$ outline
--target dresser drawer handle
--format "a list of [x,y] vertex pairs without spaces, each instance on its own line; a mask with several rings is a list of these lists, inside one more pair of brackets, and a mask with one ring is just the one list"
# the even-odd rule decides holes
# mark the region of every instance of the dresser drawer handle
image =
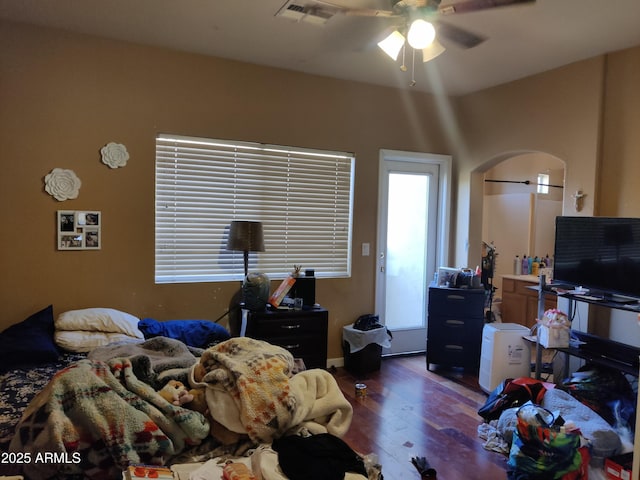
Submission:
[[465,299],[465,297],[461,295],[451,294],[449,295],[447,295],[447,300],[454,301],[464,301]]
[[297,325],[281,325],[281,328],[286,329],[295,329],[300,328],[300,324],[295,324]]
[[292,345],[285,345],[284,348],[288,350],[293,350],[299,348],[300,348],[300,344],[296,344]]
[[462,326],[466,323],[465,322],[461,320],[456,320],[450,319],[445,321],[446,324],[452,326]]

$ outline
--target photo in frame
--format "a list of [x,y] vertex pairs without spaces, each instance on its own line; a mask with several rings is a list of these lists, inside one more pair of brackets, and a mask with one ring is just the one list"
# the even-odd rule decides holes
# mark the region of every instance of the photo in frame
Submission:
[[57,211],[57,250],[97,250],[101,249],[101,212],[97,211]]

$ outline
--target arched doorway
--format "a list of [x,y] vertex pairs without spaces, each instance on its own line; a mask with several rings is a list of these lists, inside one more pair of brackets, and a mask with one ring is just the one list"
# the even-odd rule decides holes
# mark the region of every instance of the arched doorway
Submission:
[[518,152],[498,156],[487,162],[475,172],[477,184],[481,182],[482,189],[476,189],[481,199],[482,210],[480,227],[483,241],[494,244],[498,255],[495,268],[493,283],[500,297],[501,275],[513,273],[514,260],[517,254],[521,260],[523,255],[544,257],[553,255],[555,235],[555,217],[563,213],[565,162],[552,155],[541,152]]

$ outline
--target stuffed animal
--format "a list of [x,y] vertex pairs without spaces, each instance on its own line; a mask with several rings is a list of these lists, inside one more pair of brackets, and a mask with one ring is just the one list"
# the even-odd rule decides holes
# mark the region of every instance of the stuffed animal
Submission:
[[176,406],[181,406],[193,401],[195,396],[187,390],[183,383],[175,380],[170,380],[158,393],[166,400]]
[[206,398],[206,388],[194,388],[189,390],[189,394],[193,396],[193,400],[184,404],[184,407],[194,410],[203,414],[210,424],[210,435],[222,444],[225,445],[230,445],[238,443],[243,436],[239,433],[233,432],[215,420],[210,414],[209,407]]
[[191,389],[188,393],[193,397],[191,401],[185,403],[184,407],[197,411],[206,416],[208,413],[208,405],[206,400],[205,389],[203,388],[198,388],[196,389]]

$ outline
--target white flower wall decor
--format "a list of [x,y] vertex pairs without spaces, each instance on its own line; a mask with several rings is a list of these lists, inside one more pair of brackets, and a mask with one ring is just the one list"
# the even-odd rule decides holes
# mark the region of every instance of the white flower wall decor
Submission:
[[111,142],[101,148],[102,162],[108,166],[113,169],[125,166],[129,158],[129,154],[125,146],[114,142]]
[[72,170],[58,168],[54,168],[50,173],[45,176],[45,191],[59,201],[64,201],[68,199],[74,199],[78,197],[81,181]]

